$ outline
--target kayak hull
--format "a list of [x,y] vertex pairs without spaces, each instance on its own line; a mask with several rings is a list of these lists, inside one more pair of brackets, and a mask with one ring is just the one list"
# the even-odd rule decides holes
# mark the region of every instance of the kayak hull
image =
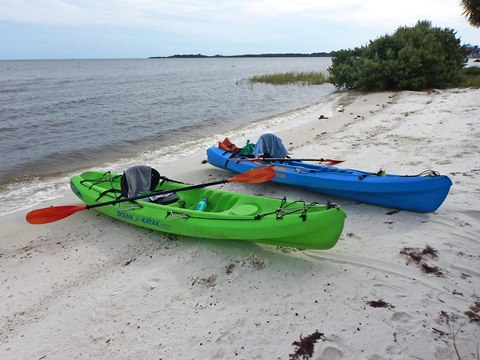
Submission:
[[[205,188],[177,192],[179,200],[167,206],[140,200],[96,207],[95,210],[118,220],[142,227],[158,231],[191,237],[230,240],[239,240],[306,249],[330,249],[337,243],[343,229],[346,215],[338,206],[330,206],[256,196]],[[120,181],[118,175],[96,171],[92,171],[73,176],[70,183],[73,193],[88,205],[115,200],[116,193],[108,192],[99,199],[99,195],[109,189],[120,189]],[[173,190],[188,186],[171,181],[166,181],[158,185],[154,191]],[[205,211],[194,210],[195,205],[205,196],[209,201]]]
[[208,162],[213,166],[238,172],[242,172],[263,166],[273,166],[277,174],[273,181],[329,195],[358,201],[385,207],[423,213],[433,212],[439,208],[446,198],[452,183],[448,177],[443,175],[429,176],[408,176],[388,174],[384,176],[379,176],[375,173],[318,165],[295,161],[279,162],[245,161],[216,147],[207,148]]

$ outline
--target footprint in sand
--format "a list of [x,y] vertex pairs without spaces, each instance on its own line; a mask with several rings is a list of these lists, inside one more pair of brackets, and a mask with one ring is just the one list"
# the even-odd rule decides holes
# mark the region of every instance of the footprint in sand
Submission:
[[391,318],[392,321],[404,324],[407,324],[411,322],[412,320],[412,316],[407,313],[399,311],[395,311]]
[[158,279],[150,279],[146,281],[145,281],[143,285],[143,288],[146,290],[152,290],[156,288],[160,282],[160,280]]
[[266,265],[265,261],[261,258],[253,254],[252,254],[247,257],[247,258],[240,262],[242,266],[250,267],[256,270],[260,270],[264,268]]
[[328,345],[323,349],[319,358],[319,359],[326,360],[338,360],[343,359],[344,355],[343,351],[333,345]]

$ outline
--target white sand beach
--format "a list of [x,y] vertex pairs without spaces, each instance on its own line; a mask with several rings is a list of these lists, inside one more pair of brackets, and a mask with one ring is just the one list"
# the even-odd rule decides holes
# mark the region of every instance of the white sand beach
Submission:
[[[232,183],[221,188],[267,196],[325,202],[332,200],[341,206],[348,215],[343,234],[335,247],[327,251],[301,250],[240,242],[184,238],[134,227],[91,211],[83,211],[57,222],[43,225],[29,225],[25,220],[26,210],[0,218],[0,299],[1,304],[0,359],[306,359],[329,360],[480,359],[480,115],[479,110],[480,90],[455,89],[441,91],[385,93],[358,95],[332,114],[309,114],[301,126],[267,129],[281,137],[293,156],[344,159],[341,167],[412,175],[432,169],[450,177],[454,184],[444,204],[434,213],[422,214],[377,207],[270,183],[251,185]],[[192,183],[208,182],[234,175],[203,163],[205,152],[162,166],[149,164],[168,177]],[[71,193],[63,198],[36,206],[81,204]],[[245,134],[242,139],[230,139],[242,147],[246,139],[254,141],[260,134]]]

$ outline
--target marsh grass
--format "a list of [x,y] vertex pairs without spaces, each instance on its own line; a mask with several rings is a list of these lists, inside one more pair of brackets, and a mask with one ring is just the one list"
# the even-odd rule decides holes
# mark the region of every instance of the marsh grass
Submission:
[[309,85],[317,85],[326,83],[330,83],[330,76],[324,73],[320,72],[313,72],[291,72],[271,74],[253,76],[248,80],[252,83],[264,83],[276,85],[294,84]]
[[464,79],[461,84],[461,87],[480,88],[480,67],[468,67],[463,69]]
[[[276,85],[298,84],[305,85],[317,85],[327,83],[333,83],[330,74],[321,72],[294,72],[278,73],[254,76],[249,79],[250,83],[264,83]],[[466,88],[480,88],[480,67],[469,67],[463,69],[463,74],[464,76],[463,81],[459,85],[459,87]]]

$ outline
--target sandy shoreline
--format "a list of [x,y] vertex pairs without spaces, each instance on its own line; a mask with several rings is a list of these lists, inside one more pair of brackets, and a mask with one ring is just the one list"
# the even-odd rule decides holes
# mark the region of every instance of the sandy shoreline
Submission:
[[[36,227],[24,222],[25,211],[0,217],[1,324],[0,329],[0,358],[11,359],[288,359],[301,352],[294,342],[316,338],[312,359],[457,359],[456,348],[461,359],[478,359],[480,350],[480,261],[479,132],[478,102],[480,90],[448,90],[425,93],[402,92],[361,95],[326,119],[318,119],[322,114],[307,115],[311,121],[290,129],[283,125],[272,131],[279,135],[295,157],[325,157],[345,159],[344,167],[373,171],[383,168],[392,173],[417,174],[429,168],[450,176],[454,184],[446,201],[434,214],[399,212],[336,198],[348,216],[344,232],[338,244],[329,251],[299,251],[252,244],[176,237],[136,228],[86,210],[59,222]],[[199,153],[183,161],[167,164],[159,169],[162,174],[187,182],[196,183],[228,178],[231,174],[201,163],[206,154]],[[300,198],[309,201],[328,201],[325,196],[275,184],[248,185],[228,184],[224,188],[276,197]],[[50,204],[78,204],[73,194]],[[244,138],[230,139],[241,146],[247,138],[255,141],[259,134],[245,134]],[[436,273],[423,273],[422,268],[437,269]],[[421,258],[417,263],[411,259],[415,254]]]

